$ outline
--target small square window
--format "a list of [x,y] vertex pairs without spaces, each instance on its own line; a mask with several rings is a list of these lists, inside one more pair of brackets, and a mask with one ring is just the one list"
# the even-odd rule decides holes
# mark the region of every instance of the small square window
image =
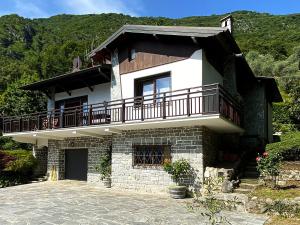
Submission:
[[129,53],[128,51],[129,55],[128,59],[129,57],[129,61],[130,61],[136,58],[136,53],[135,49],[129,49]]
[[166,162],[170,162],[171,160],[171,146],[169,145],[135,145],[133,151],[134,149],[133,156],[133,165],[136,166],[162,166]]

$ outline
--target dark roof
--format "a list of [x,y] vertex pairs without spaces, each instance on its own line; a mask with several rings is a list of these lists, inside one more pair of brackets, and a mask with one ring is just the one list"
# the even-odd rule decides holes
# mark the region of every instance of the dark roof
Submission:
[[89,56],[92,56],[97,52],[102,50],[115,40],[121,35],[127,33],[145,34],[160,35],[179,36],[202,37],[210,37],[227,31],[227,28],[217,27],[198,27],[176,26],[160,26],[138,25],[124,25],[112,35],[98,47],[91,52],[90,51]]
[[260,77],[256,77],[257,80],[265,83],[266,84],[267,92],[267,96],[269,100],[269,101],[274,102],[282,102],[283,100],[279,90],[276,82],[274,78],[269,77],[265,77],[261,76]]
[[110,82],[111,76],[110,78],[111,65],[102,65],[88,68],[73,72],[68,73],[51,78],[33,83],[25,86],[21,87],[21,89],[26,90],[35,90],[46,91],[54,87],[56,93],[63,92],[85,87],[90,87],[102,83]]

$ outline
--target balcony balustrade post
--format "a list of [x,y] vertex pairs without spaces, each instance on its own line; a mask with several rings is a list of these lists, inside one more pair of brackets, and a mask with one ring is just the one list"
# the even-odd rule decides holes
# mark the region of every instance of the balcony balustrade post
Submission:
[[163,103],[162,101],[163,109],[163,119],[166,119],[166,93],[164,93],[163,96]]
[[142,96],[141,99],[141,121],[144,121],[144,96]]
[[125,99],[122,99],[122,107],[121,111],[122,109],[121,114],[121,120],[124,124],[125,120]]
[[89,117],[88,122],[89,123],[87,124],[92,125],[92,121],[93,119],[92,118],[93,114],[92,116],[93,113],[92,104],[89,109],[89,114],[88,119]]
[[187,89],[187,116],[190,116],[191,115],[190,108],[190,89]]
[[215,109],[217,113],[221,113],[220,98],[220,87],[218,83],[217,85],[216,94]]
[[108,104],[105,100],[103,104],[104,104],[104,114],[105,124],[107,121],[107,106]]

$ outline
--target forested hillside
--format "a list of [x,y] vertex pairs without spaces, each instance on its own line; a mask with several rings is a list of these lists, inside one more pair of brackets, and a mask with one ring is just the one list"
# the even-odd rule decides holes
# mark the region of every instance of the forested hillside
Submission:
[[[54,76],[70,70],[73,58],[79,55],[83,60],[85,54],[103,41],[120,27],[125,24],[171,25],[194,26],[219,26],[219,19],[226,15],[199,16],[177,19],[142,17],[132,17],[120,14],[101,14],[97,15],[60,15],[45,19],[36,19],[32,20],[13,15],[4,16],[0,17],[0,60],[1,64],[0,73],[0,109],[2,114],[11,115],[31,112],[45,108],[45,97],[35,93],[26,93],[16,87],[34,81]],[[246,54],[250,64],[257,75],[272,76],[277,78],[287,102],[278,108],[284,112],[284,118],[277,118],[278,123],[289,124],[283,129],[293,129],[291,124],[298,123],[300,119],[300,96],[299,68],[300,64],[300,14],[280,16],[244,11],[233,12],[234,24],[234,35],[242,51]]]

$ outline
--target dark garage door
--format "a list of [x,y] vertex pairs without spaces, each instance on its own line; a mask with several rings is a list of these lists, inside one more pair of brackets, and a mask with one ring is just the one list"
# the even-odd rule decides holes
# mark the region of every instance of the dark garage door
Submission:
[[87,157],[87,153],[88,153],[87,149],[75,149],[73,150],[65,150],[65,179],[80,180],[87,180],[87,161],[88,161]]

